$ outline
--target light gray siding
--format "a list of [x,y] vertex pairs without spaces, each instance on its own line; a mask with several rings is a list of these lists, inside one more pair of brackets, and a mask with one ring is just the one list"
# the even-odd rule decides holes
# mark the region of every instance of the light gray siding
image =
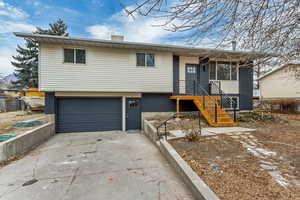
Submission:
[[[172,82],[173,80],[172,68],[173,58],[172,53],[168,52],[150,52],[155,54],[155,62],[156,66],[152,68],[148,67],[136,67],[136,52],[145,52],[141,50],[115,49],[107,48],[73,46],[66,46],[42,43],[40,47],[41,48],[40,63],[40,81],[39,86],[41,91],[84,91],[107,92],[172,92],[173,88]],[[69,64],[63,63],[63,48],[74,48],[86,48],[86,64]]]

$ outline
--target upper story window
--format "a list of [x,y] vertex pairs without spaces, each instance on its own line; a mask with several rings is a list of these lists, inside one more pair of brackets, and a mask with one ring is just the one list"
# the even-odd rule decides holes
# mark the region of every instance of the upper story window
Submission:
[[237,71],[238,73],[237,67],[237,63],[233,62],[212,62],[210,63],[209,72],[210,80],[237,80]]
[[139,66],[151,67],[155,67],[155,54],[149,53],[136,53],[136,65]]
[[86,51],[83,49],[64,49],[64,63],[68,63],[85,64],[86,62]]

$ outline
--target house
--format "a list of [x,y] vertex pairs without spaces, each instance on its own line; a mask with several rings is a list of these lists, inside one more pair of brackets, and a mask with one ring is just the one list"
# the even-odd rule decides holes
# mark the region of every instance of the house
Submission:
[[141,128],[141,116],[147,113],[158,112],[173,112],[199,110],[211,126],[231,126],[235,124],[232,118],[225,109],[252,110],[253,82],[253,60],[267,56],[261,53],[251,52],[230,51],[180,46],[130,42],[124,41],[122,36],[115,36],[110,40],[104,40],[44,35],[21,33],[14,33],[19,37],[30,38],[39,42],[39,89],[46,93],[45,113],[55,115],[57,132],[93,131],[112,130],[128,130]]
[[259,78],[260,94],[260,99],[263,103],[268,104],[272,107],[271,109],[275,111],[286,112],[300,112],[300,64],[287,64],[280,67],[264,75]]

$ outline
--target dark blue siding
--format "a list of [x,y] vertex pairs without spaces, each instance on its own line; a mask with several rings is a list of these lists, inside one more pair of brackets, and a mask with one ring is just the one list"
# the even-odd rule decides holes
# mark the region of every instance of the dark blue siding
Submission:
[[[141,106],[142,104],[141,111],[144,112],[175,112],[176,110],[176,100],[172,100],[168,98],[173,94],[163,93],[165,94],[153,93],[143,93],[142,96],[142,101]],[[180,111],[197,111],[197,109],[193,102],[194,101],[180,101]]]
[[179,92],[179,56],[173,56],[173,93],[178,94]]
[[44,113],[47,114],[55,114],[56,108],[56,98],[54,92],[46,92],[45,97],[45,104]]
[[[208,91],[209,87],[209,63],[207,62],[205,63],[200,63],[199,74],[199,82],[201,87],[207,91]],[[204,95],[204,93],[201,89],[199,95]]]
[[176,109],[176,104],[174,100],[169,99],[169,97],[173,94],[163,93],[165,94],[151,93],[144,93],[142,94],[141,111],[144,112],[174,112]]
[[239,68],[239,79],[240,105],[240,110],[252,110],[253,108],[253,101],[252,103],[253,97],[253,69],[252,67],[246,68],[248,67],[243,67]]

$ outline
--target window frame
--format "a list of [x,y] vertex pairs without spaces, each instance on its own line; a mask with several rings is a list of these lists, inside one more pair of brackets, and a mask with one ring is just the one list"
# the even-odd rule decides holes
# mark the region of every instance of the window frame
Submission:
[[[156,54],[151,52],[136,52],[135,57],[136,55],[136,67],[145,68],[154,68],[158,67],[156,65]],[[138,61],[137,56],[139,54],[144,54],[144,65],[138,65]],[[154,61],[153,59],[153,63],[154,65],[152,66],[147,64],[147,59],[148,55],[153,55]]]
[[[63,50],[63,63],[66,64],[71,64],[82,65],[86,65],[87,63],[87,50],[83,48],[74,48],[64,47]],[[74,55],[74,62],[65,62],[65,52],[64,54],[65,49],[69,49],[73,50],[74,53],[73,57]],[[85,52],[85,63],[77,63],[76,54],[76,50],[84,50]]]
[[[230,62],[224,61],[212,61],[210,62],[214,62],[215,74],[215,78],[213,79],[211,79],[211,76],[210,71],[211,73],[211,68],[212,64],[210,64],[209,69],[209,80],[216,81],[238,81],[239,79],[239,62],[237,61],[228,61]],[[218,79],[218,62],[223,63],[229,63],[230,68],[229,73],[229,75],[230,79],[228,80]],[[232,65],[233,67],[235,63],[237,76],[236,80],[233,80],[232,77]]]

